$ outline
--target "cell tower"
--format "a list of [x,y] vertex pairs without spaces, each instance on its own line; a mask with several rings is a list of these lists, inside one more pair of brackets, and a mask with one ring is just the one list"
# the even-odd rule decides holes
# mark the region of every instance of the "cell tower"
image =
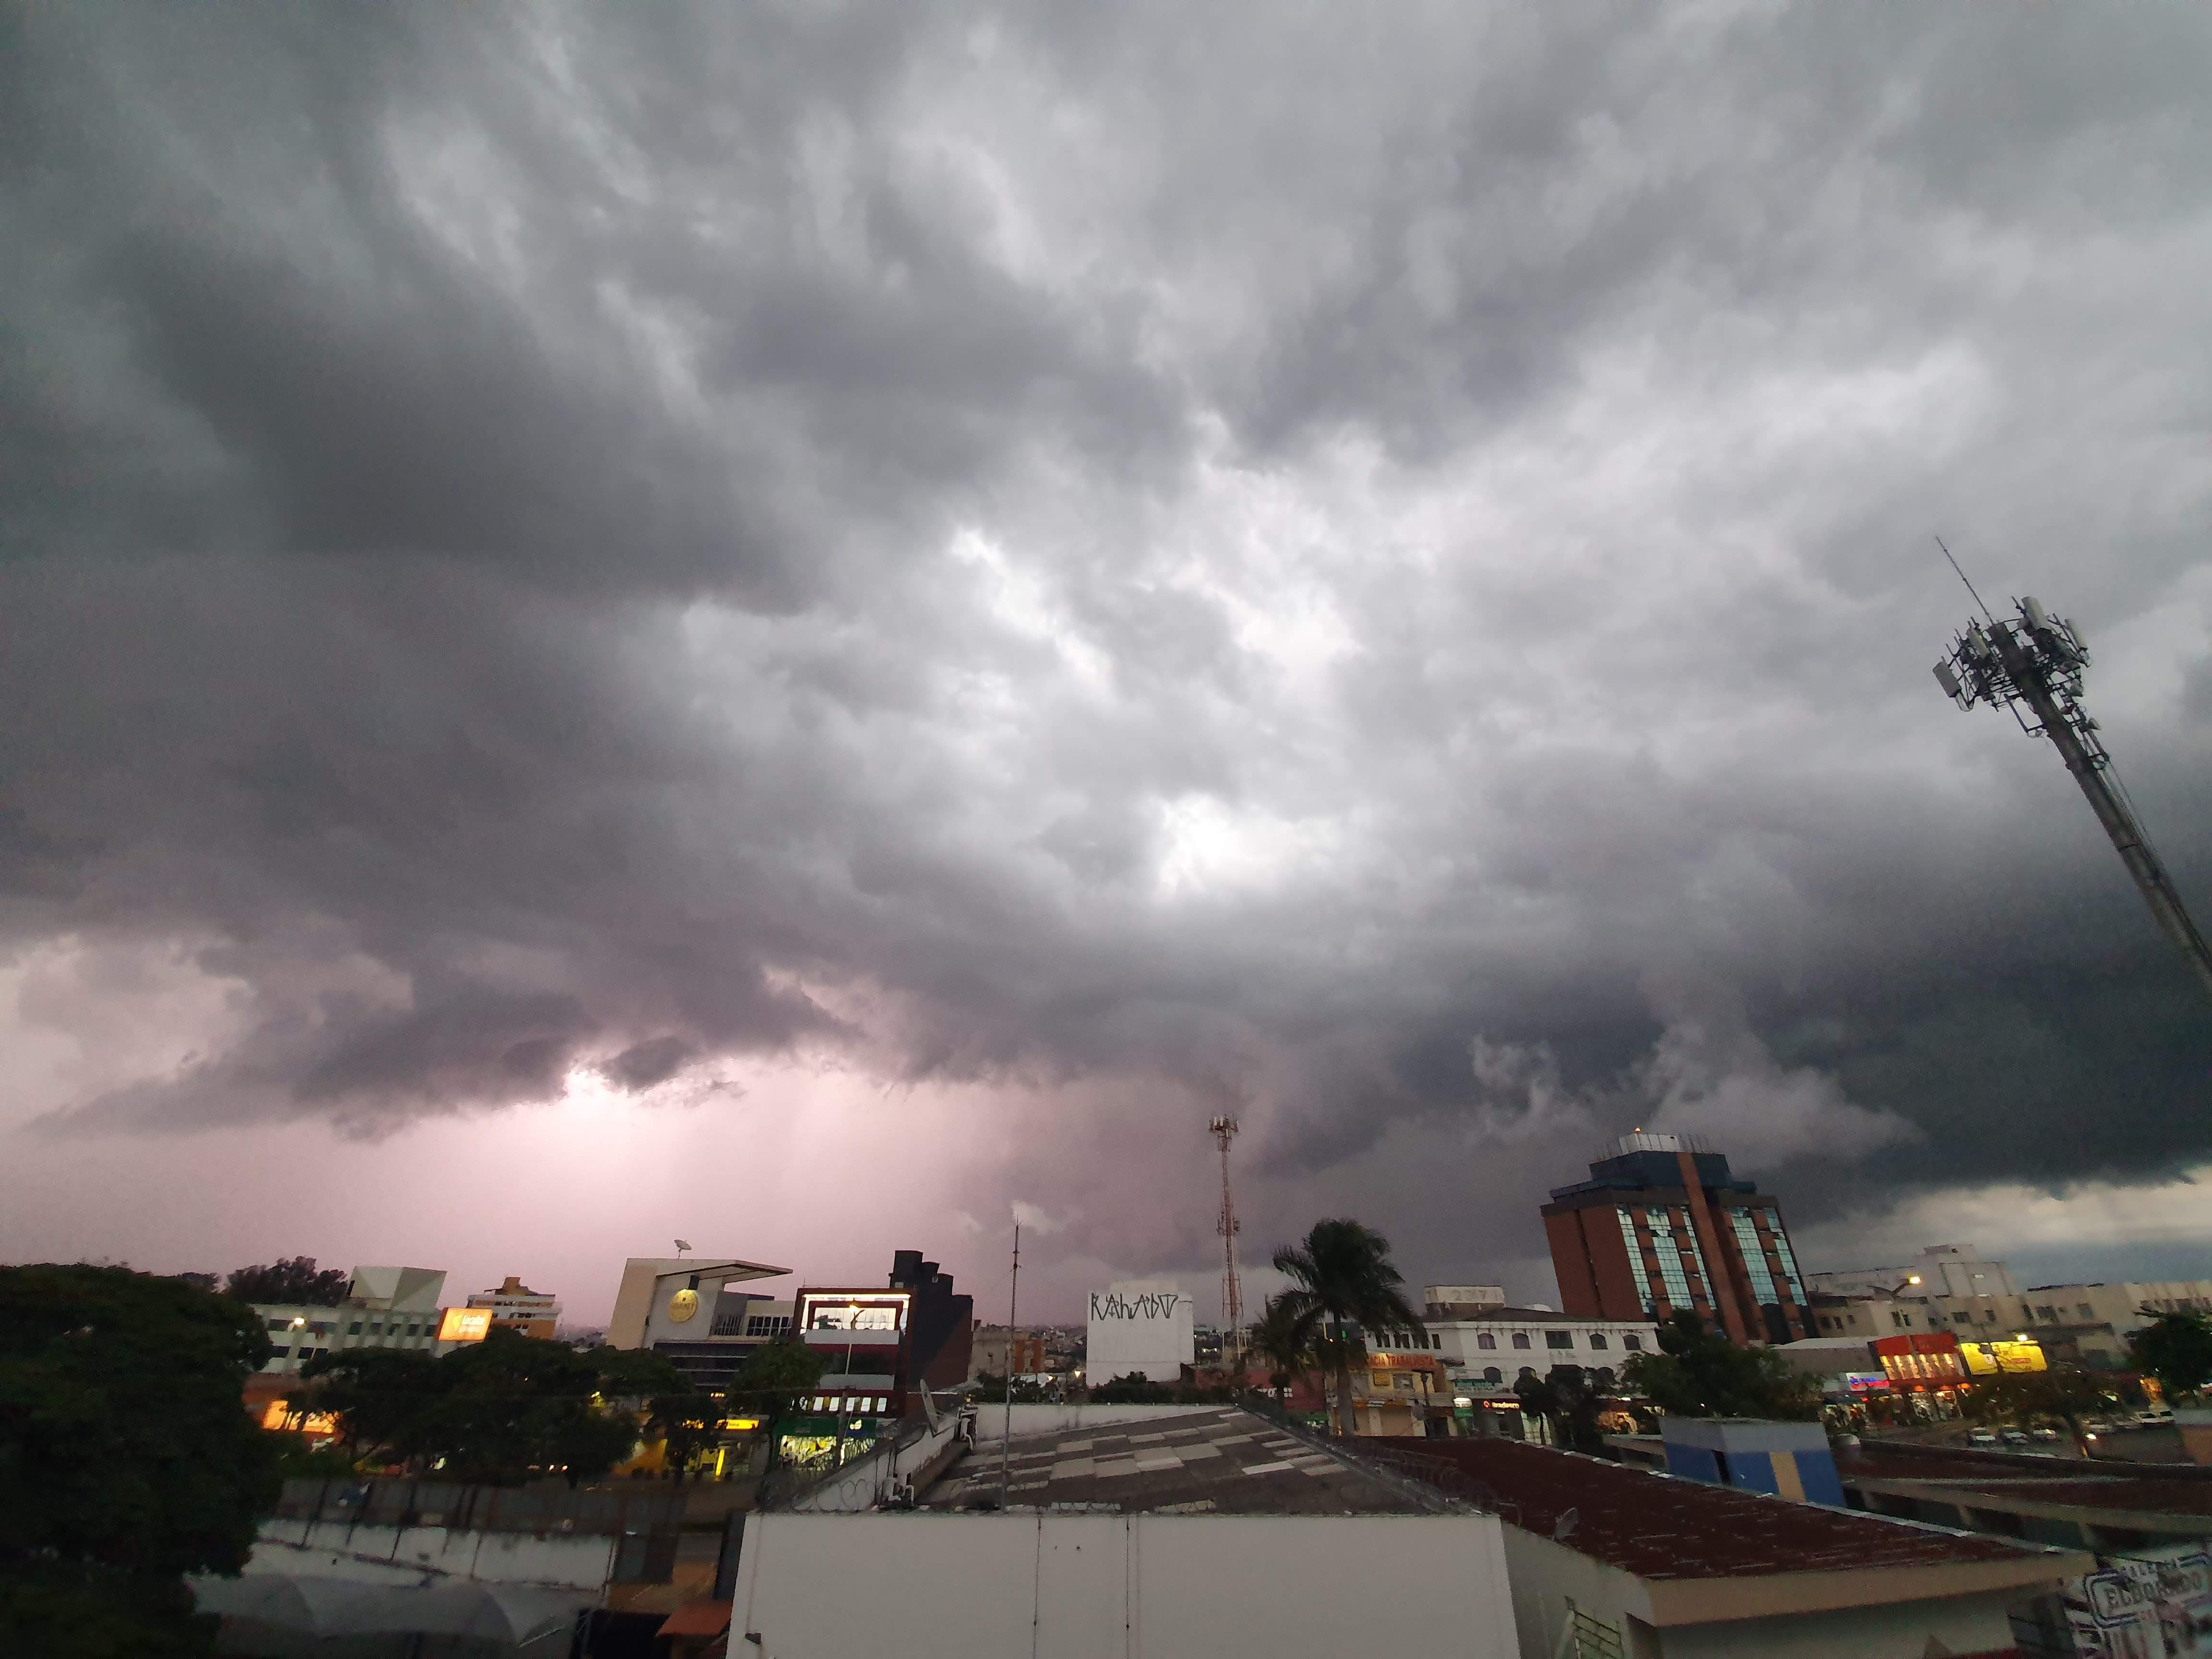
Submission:
[[1224,1241],[1223,1317],[1224,1322],[1223,1360],[1224,1370],[1242,1368],[1242,1301],[1235,1247],[1240,1225],[1234,1209],[1229,1161],[1231,1142],[1239,1130],[1236,1118],[1222,1115],[1209,1121],[1208,1128],[1218,1143],[1221,1156],[1222,1197],[1217,1230]]
[[1975,620],[1954,640],[1950,653],[1932,671],[1943,690],[1964,709],[1984,703],[2008,708],[2027,732],[2049,736],[2110,837],[2161,931],[2186,957],[2208,994],[2212,994],[2212,951],[2188,915],[2112,767],[2112,763],[2098,736],[2098,724],[2081,706],[2082,672],[2090,660],[2078,629],[2070,621],[2050,617],[2033,596],[2016,599],[2017,618],[1999,622],[1973,593],[1989,624]]

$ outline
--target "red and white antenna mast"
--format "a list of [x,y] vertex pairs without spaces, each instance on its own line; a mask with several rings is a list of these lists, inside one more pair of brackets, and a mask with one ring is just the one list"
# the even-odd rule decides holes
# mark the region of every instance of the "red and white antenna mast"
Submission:
[[1224,1370],[1242,1370],[1242,1302],[1235,1245],[1240,1225],[1235,1212],[1231,1182],[1229,1158],[1231,1141],[1238,1132],[1238,1121],[1233,1117],[1220,1115],[1209,1121],[1208,1128],[1219,1144],[1222,1170],[1222,1199],[1217,1229],[1224,1242],[1223,1316],[1224,1333],[1222,1361]]

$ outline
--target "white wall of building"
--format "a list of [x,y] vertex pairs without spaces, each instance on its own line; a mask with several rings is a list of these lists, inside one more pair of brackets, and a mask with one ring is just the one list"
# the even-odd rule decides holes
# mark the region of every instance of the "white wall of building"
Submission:
[[611,1578],[617,1541],[612,1536],[460,1530],[421,1526],[404,1528],[271,1517],[260,1524],[249,1570],[369,1582],[395,1582],[395,1573],[417,1581],[424,1572],[482,1583],[597,1590]]
[[1133,1372],[1156,1381],[1176,1381],[1195,1355],[1193,1302],[1174,1281],[1164,1279],[1121,1280],[1089,1295],[1085,1378],[1094,1387]]
[[[1924,1659],[1929,1652],[1984,1653],[2011,1650],[2014,1645],[2005,1607],[2033,1590],[1996,1589],[1854,1607],[1817,1607],[1809,1595],[1805,1612],[1673,1623],[1668,1608],[1655,1608],[1650,1590],[1636,1576],[1512,1524],[1502,1525],[1502,1544],[1510,1574],[1520,1659],[1555,1659],[1571,1604],[1617,1630],[1629,1659]],[[1720,1595],[1750,1580],[1717,1581]],[[1791,1575],[1840,1579],[1848,1575]]]
[[734,1601],[731,1649],[785,1659],[842,1659],[852,1655],[894,1652],[911,1659],[1125,1659],[1126,1656],[1268,1655],[1269,1659],[1328,1659],[1383,1651],[1449,1654],[1456,1659],[1506,1659],[1516,1651],[1499,1522],[1491,1516],[1348,1516],[972,1515],[923,1513],[843,1516],[767,1513],[749,1516]]
[[1565,1315],[1552,1315],[1540,1320],[1517,1317],[1428,1322],[1427,1328],[1451,1376],[1480,1379],[1490,1367],[1500,1372],[1498,1386],[1510,1389],[1524,1366],[1542,1377],[1555,1365],[1566,1364],[1619,1371],[1636,1354],[1658,1352],[1656,1324],[1650,1322],[1577,1320]]
[[977,1407],[976,1437],[978,1444],[994,1444],[1005,1437],[1010,1413],[1012,1436],[1018,1440],[1024,1437],[1184,1417],[1210,1409],[1228,1410],[1236,1408],[1170,1404],[1040,1403],[981,1404]]

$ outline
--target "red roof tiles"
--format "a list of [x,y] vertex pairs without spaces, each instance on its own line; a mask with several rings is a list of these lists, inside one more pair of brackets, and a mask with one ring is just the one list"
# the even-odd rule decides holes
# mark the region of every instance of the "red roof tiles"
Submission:
[[1651,1474],[1606,1461],[1499,1438],[1391,1441],[1390,1449],[1408,1460],[1425,1459],[1450,1467],[1489,1491],[1502,1519],[1646,1579],[1714,1578],[1927,1565],[2018,1559],[2023,1547],[1995,1538],[1956,1534],[1882,1518]]

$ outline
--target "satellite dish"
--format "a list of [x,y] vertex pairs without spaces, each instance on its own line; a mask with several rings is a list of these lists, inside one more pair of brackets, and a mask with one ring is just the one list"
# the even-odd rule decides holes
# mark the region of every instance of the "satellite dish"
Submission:
[[1563,1541],[1572,1534],[1579,1521],[1578,1508],[1571,1507],[1557,1516],[1552,1532],[1553,1541]]
[[694,1248],[690,1242],[678,1238],[673,1241],[678,1251],[680,1256]]

